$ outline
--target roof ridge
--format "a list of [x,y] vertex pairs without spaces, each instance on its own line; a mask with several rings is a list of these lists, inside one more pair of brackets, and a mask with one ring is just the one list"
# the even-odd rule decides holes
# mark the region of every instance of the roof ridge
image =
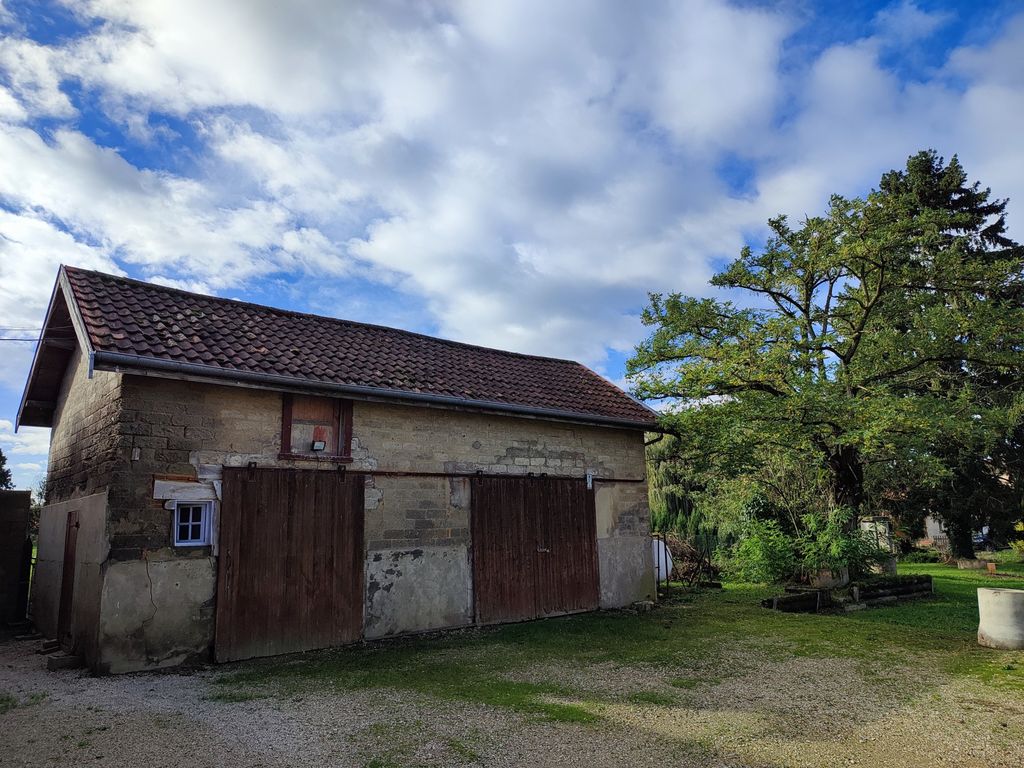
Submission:
[[62,265],[63,269],[70,272],[89,274],[122,282],[143,286],[147,288],[196,298],[242,306],[246,306],[283,315],[306,318],[346,325],[382,330],[460,347],[491,352],[509,356],[544,361],[565,363],[577,366],[602,379],[601,375],[584,364],[572,359],[523,353],[459,341],[401,328],[282,308],[255,302],[208,295],[138,279],[69,265]]

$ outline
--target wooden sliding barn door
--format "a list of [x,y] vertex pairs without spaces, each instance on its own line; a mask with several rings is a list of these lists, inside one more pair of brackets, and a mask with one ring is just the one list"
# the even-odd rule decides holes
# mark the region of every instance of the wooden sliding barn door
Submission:
[[474,478],[471,489],[473,562],[476,615],[478,623],[499,623],[596,609],[600,603],[596,539],[596,516],[593,491],[586,488],[585,481],[565,478],[509,478]]
[[215,654],[218,662],[303,651],[355,642],[362,633],[364,553],[363,538],[363,476],[319,470],[224,468],[220,519]]

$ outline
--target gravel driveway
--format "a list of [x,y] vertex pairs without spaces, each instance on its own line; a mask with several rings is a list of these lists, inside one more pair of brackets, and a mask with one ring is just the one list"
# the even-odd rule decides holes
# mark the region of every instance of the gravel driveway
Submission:
[[973,766],[995,768],[1024,766],[1024,701],[1015,695],[993,691],[976,682],[924,676],[917,670],[871,669],[849,660],[758,655],[752,648],[738,648],[715,663],[720,668],[696,667],[673,669],[595,665],[588,668],[538,667],[516,671],[516,679],[553,679],[577,692],[599,719],[593,724],[547,722],[499,707],[442,701],[421,694],[377,688],[354,692],[324,693],[315,689],[237,701],[224,701],[223,688],[214,682],[224,668],[188,672],[93,678],[80,671],[47,672],[33,642],[0,642],[0,764],[4,766],[339,766],[524,766]]

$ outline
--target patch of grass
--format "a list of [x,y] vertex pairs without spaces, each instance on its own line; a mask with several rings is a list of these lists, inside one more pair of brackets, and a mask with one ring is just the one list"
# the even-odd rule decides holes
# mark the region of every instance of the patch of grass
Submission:
[[[364,767],[386,768],[408,764],[412,761],[418,766],[422,763],[414,761],[417,746],[427,741],[437,740],[435,735],[425,727],[421,721],[409,722],[376,722],[350,737],[360,747],[365,759]],[[480,756],[466,739],[450,737],[442,739],[448,754],[444,764],[448,765],[474,763],[480,761]]]
[[14,696],[5,692],[0,691],[0,714],[4,714],[16,708],[33,706],[38,704],[45,700],[47,696],[47,692],[33,692],[20,701]]
[[678,677],[677,678],[673,678],[668,681],[671,686],[682,689],[692,689],[697,687],[701,682],[698,678]]
[[[602,694],[573,688],[555,681],[528,682],[517,678],[520,672],[538,666],[574,669],[599,664],[625,667],[643,665],[676,670],[697,666],[712,669],[715,675],[743,674],[732,665],[715,665],[721,654],[750,649],[754,655],[782,660],[794,656],[851,659],[863,663],[864,671],[885,663],[902,667],[923,665],[928,669],[969,676],[996,686],[1024,687],[1024,658],[976,646],[977,612],[976,589],[980,586],[1024,587],[1024,579],[998,577],[939,564],[901,564],[900,573],[933,575],[935,597],[847,614],[790,614],[762,609],[758,601],[779,591],[772,587],[727,584],[725,590],[684,593],[649,613],[605,612],[356,647],[246,663],[218,678],[220,690],[211,697],[223,701],[244,701],[254,697],[253,689],[268,695],[294,696],[308,690],[361,690],[388,688],[440,698],[511,709],[551,721],[589,723],[599,719]],[[674,688],[687,689],[702,683],[722,680],[676,677],[668,681]],[[654,703],[638,693],[637,703],[667,705],[668,696]]]
[[266,695],[247,688],[223,688],[205,697],[207,700],[225,703],[240,703],[259,699],[266,698]]
[[5,692],[0,692],[0,714],[5,714],[18,706],[18,702],[15,697]]
[[675,706],[678,702],[674,696],[656,691],[639,691],[629,696],[629,700],[634,703],[642,705],[649,705],[667,707]]
[[476,762],[480,760],[480,755],[470,746],[460,739],[449,738],[446,743],[448,748],[455,756],[464,761],[471,762]]

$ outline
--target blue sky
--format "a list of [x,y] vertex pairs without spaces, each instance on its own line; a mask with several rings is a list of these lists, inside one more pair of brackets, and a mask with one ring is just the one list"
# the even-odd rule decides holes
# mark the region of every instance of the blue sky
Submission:
[[[969,173],[1010,201],[1010,230],[1019,240],[1024,193],[1024,5],[1018,2],[644,2],[340,2],[70,0],[62,3],[0,1],[0,329],[0,337],[23,338],[40,325],[58,264],[70,263],[219,295],[417,330],[508,349],[575,358],[621,382],[624,360],[644,332],[638,316],[649,290],[707,294],[709,276],[747,242],[759,242],[768,216],[816,214],[832,192],[859,195],[918,148],[959,154]],[[45,470],[47,430],[12,430],[34,344],[0,340],[0,444],[20,486],[32,486]]]

